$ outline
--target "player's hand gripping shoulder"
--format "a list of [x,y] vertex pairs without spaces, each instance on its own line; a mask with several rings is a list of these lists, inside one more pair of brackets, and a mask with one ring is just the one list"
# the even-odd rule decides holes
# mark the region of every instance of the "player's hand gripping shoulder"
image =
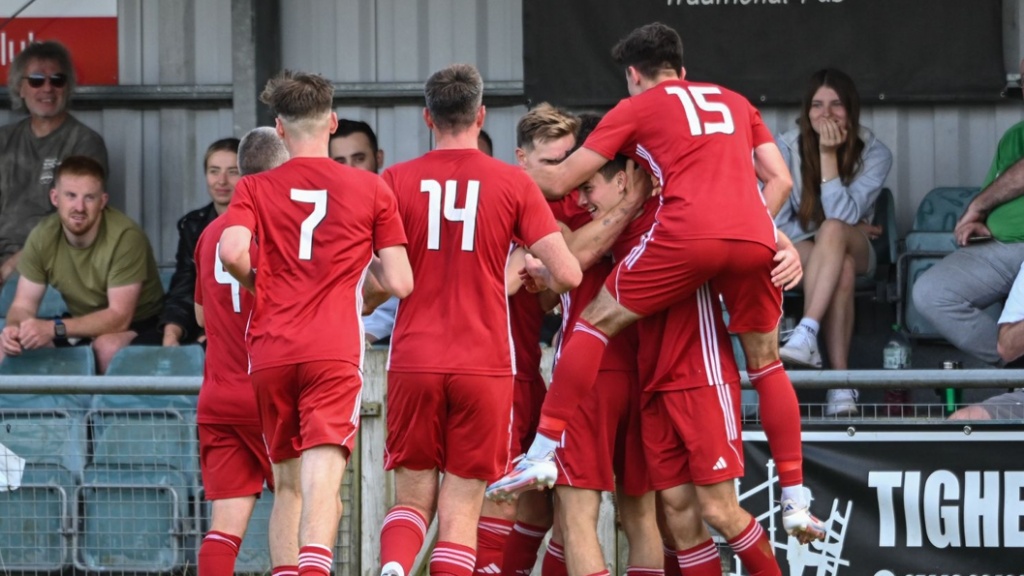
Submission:
[[803,272],[799,254],[789,238],[782,231],[777,231],[777,252],[773,260],[778,263],[772,271],[772,280],[773,284],[780,287],[784,290],[788,290],[797,286],[802,278]]

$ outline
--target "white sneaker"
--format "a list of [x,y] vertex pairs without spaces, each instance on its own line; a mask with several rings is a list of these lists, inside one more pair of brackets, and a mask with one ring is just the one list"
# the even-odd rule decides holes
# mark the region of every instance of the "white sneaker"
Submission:
[[513,470],[487,487],[485,494],[490,500],[504,500],[513,499],[523,492],[534,489],[552,488],[557,477],[557,468],[552,459],[554,454],[550,454],[540,459],[533,459],[521,457]]
[[823,522],[809,512],[809,505],[800,505],[791,499],[786,499],[781,502],[783,526],[786,532],[797,539],[803,544],[816,540],[823,541],[827,532]]
[[853,416],[859,413],[857,406],[858,392],[853,389],[832,389],[827,391],[827,406],[825,414],[830,417],[839,416]]
[[786,343],[779,350],[780,357],[785,364],[817,368],[822,368],[821,356],[818,349],[817,338],[804,328],[798,327]]

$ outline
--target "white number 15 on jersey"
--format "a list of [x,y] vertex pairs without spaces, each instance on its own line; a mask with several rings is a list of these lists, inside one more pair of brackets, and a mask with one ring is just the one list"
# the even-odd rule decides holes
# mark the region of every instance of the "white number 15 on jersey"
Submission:
[[[735,128],[731,112],[725,103],[707,100],[707,95],[717,95],[721,94],[720,88],[708,86],[694,86],[688,87],[670,86],[665,88],[665,92],[677,96],[685,111],[692,136],[708,135],[717,133],[732,134]],[[706,121],[702,122],[698,113],[697,109],[706,113],[715,113],[721,115],[720,121]]]

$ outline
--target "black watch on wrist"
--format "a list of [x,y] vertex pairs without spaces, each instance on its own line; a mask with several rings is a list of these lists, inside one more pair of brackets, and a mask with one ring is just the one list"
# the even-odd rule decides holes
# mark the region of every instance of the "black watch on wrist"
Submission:
[[67,328],[60,317],[54,319],[54,333],[56,339],[67,339]]

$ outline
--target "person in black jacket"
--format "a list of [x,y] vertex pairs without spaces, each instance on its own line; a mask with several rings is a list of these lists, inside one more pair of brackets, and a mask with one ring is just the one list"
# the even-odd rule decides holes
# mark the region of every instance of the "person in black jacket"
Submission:
[[203,340],[202,330],[195,321],[194,296],[196,277],[194,253],[200,235],[207,225],[227,209],[240,176],[237,164],[238,139],[233,137],[217,140],[208,147],[204,159],[204,169],[211,203],[201,208],[188,213],[178,221],[179,239],[176,257],[176,267],[169,286],[161,319],[164,346],[174,346]]

